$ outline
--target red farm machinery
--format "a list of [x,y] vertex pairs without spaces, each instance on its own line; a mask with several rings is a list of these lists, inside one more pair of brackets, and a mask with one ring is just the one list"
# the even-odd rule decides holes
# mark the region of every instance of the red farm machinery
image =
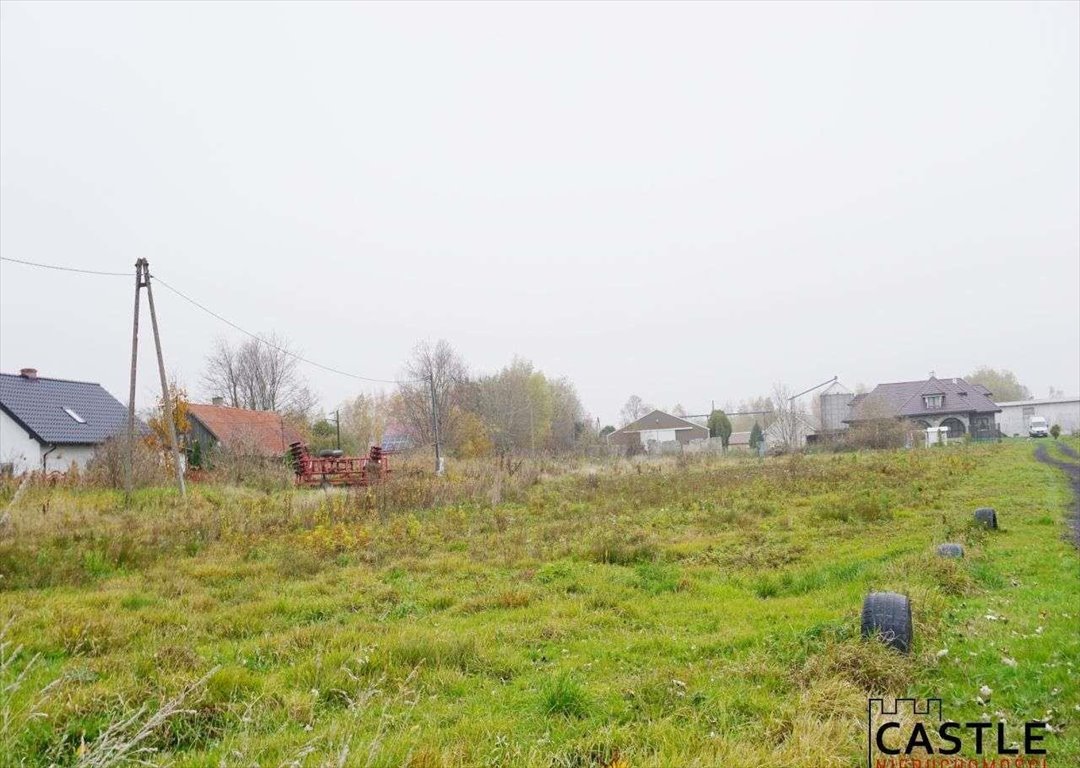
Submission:
[[328,488],[332,486],[367,486],[387,478],[390,472],[387,454],[378,446],[372,446],[367,456],[354,457],[344,456],[340,450],[324,450],[314,457],[304,443],[297,442],[290,445],[289,453],[294,469],[297,486]]

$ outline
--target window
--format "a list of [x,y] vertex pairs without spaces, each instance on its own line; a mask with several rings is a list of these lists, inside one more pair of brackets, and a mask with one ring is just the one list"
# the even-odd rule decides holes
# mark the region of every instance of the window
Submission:
[[944,394],[934,394],[932,395],[924,395],[924,404],[927,409],[938,409],[944,406]]
[[1035,408],[1032,406],[1022,406],[1022,416],[1026,418],[1027,417],[1033,416],[1035,412]]
[[85,419],[82,418],[77,412],[70,408],[65,407],[64,410],[73,420],[80,424],[86,424]]

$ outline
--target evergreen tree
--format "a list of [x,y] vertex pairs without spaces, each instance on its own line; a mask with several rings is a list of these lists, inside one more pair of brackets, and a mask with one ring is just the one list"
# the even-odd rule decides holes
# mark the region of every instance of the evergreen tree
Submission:
[[710,437],[718,437],[721,439],[723,448],[727,449],[732,431],[732,425],[730,420],[722,410],[714,410],[710,415],[708,421],[708,428],[710,433]]
[[751,449],[756,451],[764,440],[762,429],[759,424],[755,421],[751,430],[749,438],[749,444]]

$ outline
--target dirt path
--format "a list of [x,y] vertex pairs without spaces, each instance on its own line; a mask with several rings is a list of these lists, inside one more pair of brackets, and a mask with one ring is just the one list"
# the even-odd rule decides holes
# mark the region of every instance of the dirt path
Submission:
[[1070,457],[1076,459],[1080,459],[1080,453],[1079,453],[1068,445],[1061,442],[1056,443],[1061,452]]
[[[1048,451],[1046,443],[1040,443],[1036,449],[1035,456],[1039,461],[1055,466],[1066,473],[1073,491],[1073,509],[1069,519],[1073,543],[1080,549],[1080,463],[1065,461],[1052,457]],[[1057,446],[1065,455],[1080,458],[1072,448],[1058,441]]]

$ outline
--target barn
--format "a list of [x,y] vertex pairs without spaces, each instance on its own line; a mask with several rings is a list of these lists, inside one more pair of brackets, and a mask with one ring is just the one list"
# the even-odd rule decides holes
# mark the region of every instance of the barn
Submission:
[[685,445],[693,440],[708,439],[709,433],[707,428],[683,418],[655,410],[611,433],[608,438],[611,443],[619,446],[629,453],[649,451],[650,443],[676,442]]
[[212,404],[188,404],[189,433],[186,437],[190,449],[198,442],[201,456],[207,456],[216,448],[238,455],[251,457],[280,458],[288,452],[291,443],[302,441],[302,436],[277,412],[245,409],[225,406],[220,398],[215,398]]

